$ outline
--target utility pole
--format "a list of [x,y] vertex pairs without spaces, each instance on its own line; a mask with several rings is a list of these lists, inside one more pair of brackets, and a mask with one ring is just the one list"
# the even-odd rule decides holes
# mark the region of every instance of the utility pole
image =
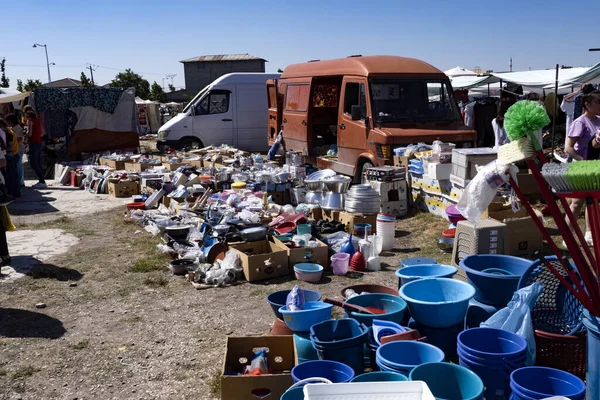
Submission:
[[165,90],[164,81],[166,79],[164,76],[162,79],[162,86],[163,92]]
[[90,71],[92,85],[96,86],[95,85],[93,74],[93,70],[94,72],[98,67],[98,66],[91,64],[90,65],[88,62],[87,67]]
[[33,48],[42,47],[44,47],[45,51],[46,60],[48,77],[48,83],[52,82],[51,81],[50,66],[51,65],[49,61],[47,49],[47,45],[45,44],[33,44]]
[[177,74],[169,74],[171,75],[166,75],[166,79],[167,78],[171,79],[171,86],[174,86],[173,79],[176,75],[177,77]]
[[511,73],[513,69],[513,64],[512,57],[510,57],[510,61],[509,70]]

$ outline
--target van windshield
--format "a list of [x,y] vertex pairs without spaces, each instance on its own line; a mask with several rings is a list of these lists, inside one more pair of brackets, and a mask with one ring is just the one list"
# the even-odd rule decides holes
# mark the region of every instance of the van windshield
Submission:
[[441,80],[409,79],[370,79],[370,93],[374,120],[381,123],[390,122],[445,122],[461,120],[457,105],[447,81]]
[[202,89],[184,108],[182,112],[185,113],[192,107],[205,92],[207,92],[210,87],[210,85],[208,85]]

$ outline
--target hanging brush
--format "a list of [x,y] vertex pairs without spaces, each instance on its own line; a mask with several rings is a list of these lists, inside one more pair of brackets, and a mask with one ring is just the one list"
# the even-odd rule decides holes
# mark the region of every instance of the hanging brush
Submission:
[[542,175],[555,192],[560,193],[568,193],[573,191],[573,190],[567,179],[567,173],[570,164],[564,164],[548,163],[544,164],[541,171]]
[[600,160],[591,160],[589,161],[579,161],[566,164],[544,164],[541,171],[544,178],[556,193],[586,192],[593,191],[600,191]]
[[526,136],[506,144],[499,146],[498,151],[498,160],[504,164],[509,164],[529,159],[535,155],[535,150],[532,142]]
[[531,141],[534,151],[538,152],[542,150],[539,140],[536,137],[535,133],[551,122],[544,107],[533,101],[519,101],[511,106],[507,111],[504,117],[504,127],[507,133],[508,138],[513,142],[517,141],[523,138],[527,138]]

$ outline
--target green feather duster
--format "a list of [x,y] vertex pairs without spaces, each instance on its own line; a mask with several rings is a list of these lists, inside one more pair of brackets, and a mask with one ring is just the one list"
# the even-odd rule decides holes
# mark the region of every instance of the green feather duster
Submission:
[[538,130],[549,124],[550,120],[544,107],[533,101],[519,101],[511,106],[507,111],[504,117],[504,127],[510,140],[512,141],[517,140],[527,135],[533,143],[536,150],[542,149],[534,135],[533,132]]

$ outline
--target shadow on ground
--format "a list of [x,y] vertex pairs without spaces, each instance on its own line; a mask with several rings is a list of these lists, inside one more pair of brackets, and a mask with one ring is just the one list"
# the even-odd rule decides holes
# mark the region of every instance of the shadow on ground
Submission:
[[54,279],[60,281],[79,281],[83,276],[83,274],[76,270],[57,266],[53,264],[44,263],[32,256],[13,256],[10,265],[15,271],[15,272],[31,276],[35,279]]
[[38,338],[57,339],[63,336],[67,332],[60,320],[41,313],[20,309],[4,308],[0,308],[0,337],[13,338]]
[[21,197],[14,202],[8,205],[8,209],[10,214],[15,216],[53,213],[59,211],[51,203],[57,199],[53,197],[47,197],[48,192],[39,191],[31,188],[21,188]]

